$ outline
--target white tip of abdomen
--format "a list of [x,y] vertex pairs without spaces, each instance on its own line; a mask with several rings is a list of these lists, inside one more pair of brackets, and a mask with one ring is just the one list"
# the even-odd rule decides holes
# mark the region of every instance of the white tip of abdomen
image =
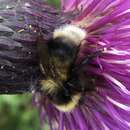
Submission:
[[71,25],[67,24],[65,25],[60,27],[54,30],[53,37],[54,39],[60,37],[64,37],[68,38],[78,44],[80,44],[80,42],[86,38],[87,32],[83,29],[74,25]]

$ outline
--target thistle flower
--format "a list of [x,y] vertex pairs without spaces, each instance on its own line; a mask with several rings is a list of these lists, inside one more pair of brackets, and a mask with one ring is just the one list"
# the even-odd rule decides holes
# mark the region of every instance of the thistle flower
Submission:
[[35,43],[37,34],[39,27],[47,41],[48,39],[55,27],[56,27],[69,22],[85,29],[87,34],[86,38],[82,46],[78,57],[77,58],[77,62],[85,58],[87,55],[99,50],[103,50],[101,56],[97,56],[92,62],[82,68],[87,78],[88,75],[92,75],[93,79],[96,83],[95,89],[92,93],[87,92],[84,96],[84,100],[82,105],[79,104],[73,111],[66,113],[59,111],[52,105],[42,93],[34,93],[34,102],[40,111],[40,115],[42,123],[47,120],[51,130],[124,130],[129,130],[130,128],[130,88],[130,48],[130,0],[61,0],[61,11],[60,16],[57,11],[51,7],[49,7],[44,3],[39,0],[24,0],[20,1],[12,0],[6,0],[6,2],[2,1],[0,13],[0,22],[1,20],[0,28],[2,31],[2,35],[0,45],[5,49],[0,49],[1,66],[0,85],[9,83],[15,86],[19,83],[20,87],[24,85],[29,85],[31,76],[35,76],[35,81],[42,77],[39,70],[38,65],[36,47]]
[[40,108],[42,121],[44,121],[47,117],[51,130],[59,129],[60,130],[124,130],[122,129],[129,130],[130,128],[130,92],[130,0],[72,0],[61,0],[62,7],[62,11],[67,13],[78,12],[76,16],[71,20],[71,24],[74,24],[83,28],[86,30],[87,34],[85,42],[82,46],[80,52],[78,59],[79,60],[83,59],[87,55],[92,53],[97,50],[102,49],[104,53],[99,57],[95,58],[90,64],[83,67],[87,79],[87,75],[93,75],[93,77],[96,82],[96,90],[90,93],[89,92],[85,94],[83,104],[79,106],[69,113],[64,113],[59,111],[54,108],[52,104],[48,103],[45,98],[41,94],[36,94],[36,105]]

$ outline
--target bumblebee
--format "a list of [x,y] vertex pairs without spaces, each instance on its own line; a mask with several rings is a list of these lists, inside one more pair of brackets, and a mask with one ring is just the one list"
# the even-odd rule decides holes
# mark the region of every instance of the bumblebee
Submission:
[[77,57],[80,45],[85,38],[87,34],[86,35],[86,31],[74,25],[64,25],[54,30],[52,38],[47,41],[47,43],[43,43],[43,42],[42,38],[39,38],[38,43],[38,49],[40,60],[40,65],[41,71],[44,75],[45,76],[43,80],[39,81],[41,91],[47,96],[49,101],[59,110],[65,112],[69,112],[73,110],[79,103],[82,98],[83,94],[83,92],[88,91],[92,89],[93,83],[83,78],[84,77],[83,75],[79,75],[77,68],[80,68],[81,64],[86,62],[90,59],[96,56],[92,55],[85,59],[80,65],[76,66],[75,65],[76,57]]

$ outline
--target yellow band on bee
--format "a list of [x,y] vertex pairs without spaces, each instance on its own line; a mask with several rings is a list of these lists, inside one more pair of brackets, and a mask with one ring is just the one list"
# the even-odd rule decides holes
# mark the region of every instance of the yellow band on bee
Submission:
[[73,96],[72,95],[72,100],[70,100],[67,104],[61,105],[54,104],[57,109],[64,112],[71,112],[78,104],[81,97],[81,94],[79,93],[77,94]]
[[50,93],[54,92],[57,88],[58,87],[59,87],[56,82],[53,82],[55,81],[51,79],[47,79],[45,80],[41,80],[40,85],[41,83],[42,88],[40,89],[44,89],[42,90],[49,92]]

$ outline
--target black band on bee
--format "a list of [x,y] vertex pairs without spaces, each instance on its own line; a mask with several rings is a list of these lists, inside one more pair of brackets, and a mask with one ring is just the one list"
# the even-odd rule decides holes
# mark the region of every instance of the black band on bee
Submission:
[[48,46],[48,50],[50,55],[53,55],[60,56],[58,57],[62,59],[60,60],[67,60],[67,58],[74,58],[78,49],[77,47],[73,42],[73,41],[64,37],[58,37],[54,39],[50,39],[47,44]]

